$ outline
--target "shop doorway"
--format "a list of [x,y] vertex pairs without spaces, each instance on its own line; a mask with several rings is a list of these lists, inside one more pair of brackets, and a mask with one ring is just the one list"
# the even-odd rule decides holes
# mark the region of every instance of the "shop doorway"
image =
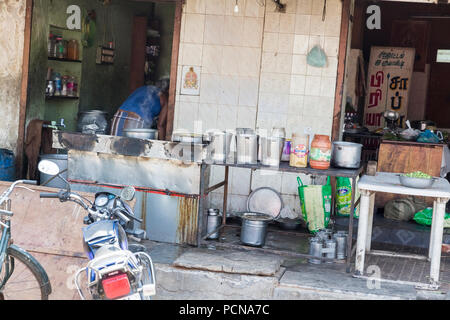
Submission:
[[[448,154],[450,123],[450,82],[447,77],[450,70],[450,5],[447,1],[421,2],[355,0],[350,22],[343,86],[342,120],[340,130],[344,140],[363,144],[363,162],[376,161],[378,172],[409,173],[419,171],[435,177],[449,178],[448,167],[442,165],[449,161]],[[394,200],[407,201],[404,197],[383,193],[375,197],[375,206],[378,210],[380,221],[380,230],[393,224],[392,220],[385,219],[388,215],[387,208],[396,209]],[[413,234],[418,230],[418,225],[412,220],[411,211],[396,228],[407,230]],[[432,205],[428,200],[417,197],[415,213]],[[416,245],[426,245],[428,240],[418,232],[410,244],[416,241]],[[436,136],[438,140],[426,140],[417,138],[427,130]],[[401,135],[408,127],[408,122],[417,136]],[[384,111],[394,111],[398,115],[387,115]],[[387,242],[395,242],[393,238]]]
[[[24,156],[27,145],[25,132],[30,133],[26,129],[34,119],[45,122],[44,129],[60,129],[73,132],[79,131],[78,122],[80,113],[91,110],[98,110],[104,112],[108,126],[105,130],[105,134],[109,134],[111,119],[123,102],[138,88],[145,86],[161,86],[161,82],[170,83],[167,122],[167,130],[170,134],[172,127],[177,67],[179,35],[181,24],[181,1],[173,0],[161,1],[103,0],[99,1],[77,0],[73,1],[29,0],[27,4],[27,15],[25,55],[28,61],[24,73],[20,123],[21,127],[18,144],[20,175],[27,175],[28,157]],[[80,26],[73,29],[70,23],[77,24],[77,7],[80,14]],[[39,130],[39,124],[30,129]],[[45,150],[53,152],[50,145]],[[41,145],[40,152],[44,151]]]
[[[414,56],[411,77],[409,81],[408,100],[407,107],[403,118],[413,123],[423,120],[433,123],[436,127],[445,131],[450,129],[450,82],[447,75],[450,70],[450,62],[448,58],[450,46],[450,5],[446,3],[428,3],[393,1],[376,1],[356,0],[349,46],[352,53],[346,58],[350,68],[347,68],[347,88],[346,93],[347,111],[358,113],[359,117],[356,121],[362,126],[369,125],[370,119],[364,118],[367,91],[364,93],[367,78],[357,76],[356,72],[363,66],[363,74],[367,77],[371,51],[372,47],[393,47],[414,48]],[[372,13],[367,13],[369,7],[374,5],[379,7],[381,28],[368,29],[367,22]],[[362,57],[361,65],[356,60],[358,56]],[[402,127],[406,126],[405,122],[399,123]]]

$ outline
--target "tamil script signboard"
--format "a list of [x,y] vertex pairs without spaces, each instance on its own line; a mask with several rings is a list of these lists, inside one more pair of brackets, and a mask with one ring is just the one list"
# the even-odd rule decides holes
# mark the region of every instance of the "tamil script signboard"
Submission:
[[372,47],[371,52],[368,70],[368,90],[365,103],[364,124],[369,130],[373,130],[384,127],[384,122],[383,114],[385,111],[392,110],[400,113],[399,125],[403,126],[407,116],[407,112],[409,92],[414,65],[415,53],[415,48],[387,47]]

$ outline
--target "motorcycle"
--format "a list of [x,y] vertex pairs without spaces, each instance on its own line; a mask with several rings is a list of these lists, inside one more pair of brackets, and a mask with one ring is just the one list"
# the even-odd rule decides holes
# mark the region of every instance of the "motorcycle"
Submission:
[[85,289],[93,300],[150,300],[156,293],[156,285],[155,274],[152,259],[142,248],[128,244],[128,237],[145,239],[145,231],[134,228],[134,221],[141,222],[143,221],[135,216],[132,209],[126,202],[134,200],[135,192],[134,187],[126,187],[122,189],[119,196],[108,192],[96,193],[94,202],[76,193],[70,191],[70,184],[62,175],[57,164],[49,160],[41,160],[38,165],[38,170],[53,177],[48,181],[58,177],[67,184],[68,188],[57,193],[41,193],[40,198],[57,198],[62,202],[71,201],[76,203],[88,212],[83,222],[88,226],[82,228],[83,236],[83,247],[90,261],[86,267],[80,269],[75,275],[75,285],[82,300],[87,299],[81,288],[81,277],[84,272],[87,283]]

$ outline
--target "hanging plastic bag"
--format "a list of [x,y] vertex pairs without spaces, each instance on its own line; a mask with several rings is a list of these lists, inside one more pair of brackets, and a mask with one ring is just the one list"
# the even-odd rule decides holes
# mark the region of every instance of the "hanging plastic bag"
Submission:
[[[433,209],[430,207],[428,207],[423,210],[420,211],[415,214],[413,219],[419,224],[427,226],[431,226],[432,222]],[[444,222],[444,228],[450,228],[450,213],[445,213]]]
[[[349,216],[351,207],[352,187],[352,182],[350,178],[346,177],[336,177],[336,213],[338,216],[347,217]],[[359,203],[354,209],[354,217],[357,218],[359,217]],[[356,188],[354,201],[356,202],[360,196],[358,188]],[[359,180],[359,177],[357,177],[356,186]]]
[[310,51],[307,56],[307,63],[312,66],[320,68],[325,67],[327,63],[327,57],[323,49],[318,45],[315,45]]
[[297,177],[298,185],[298,190],[300,199],[303,218],[307,225],[308,229],[312,234],[322,229],[327,228],[330,220],[332,191],[329,177],[328,176],[326,185],[304,185],[299,177]]

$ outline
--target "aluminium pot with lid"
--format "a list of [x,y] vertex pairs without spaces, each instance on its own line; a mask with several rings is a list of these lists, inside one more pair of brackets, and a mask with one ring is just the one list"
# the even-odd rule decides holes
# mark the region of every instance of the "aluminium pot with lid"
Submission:
[[340,141],[336,141],[332,143],[332,152],[331,161],[333,166],[343,168],[356,169],[360,167],[361,163],[362,144]]

